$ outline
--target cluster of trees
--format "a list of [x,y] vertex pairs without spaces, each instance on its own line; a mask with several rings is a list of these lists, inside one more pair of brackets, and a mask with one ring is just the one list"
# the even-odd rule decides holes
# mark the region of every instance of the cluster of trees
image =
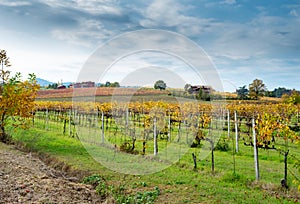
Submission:
[[263,96],[274,97],[279,98],[283,98],[288,101],[289,100],[294,100],[296,104],[299,99],[299,103],[300,101],[300,96],[298,91],[284,88],[282,87],[276,88],[272,91],[268,91],[265,85],[262,80],[259,79],[255,79],[247,88],[246,85],[239,87],[236,91],[239,100],[240,99],[252,99],[256,100]]
[[278,87],[280,88],[276,88],[272,91],[268,91],[266,92],[266,96],[272,97],[281,98],[285,95],[289,95],[293,93],[292,92],[296,91],[295,90],[287,89],[283,87]]
[[118,82],[109,82],[108,80],[105,84],[101,84],[100,87],[120,87],[120,83]]
[[[118,82],[111,82],[107,81],[105,84],[101,84],[98,86],[103,87],[120,87],[120,83]],[[45,88],[50,89],[57,89],[59,85],[58,83],[52,83],[54,84],[50,84]]]
[[256,79],[250,84],[249,85],[247,89],[245,84],[244,86],[238,88],[236,91],[237,95],[239,99],[252,99],[256,100],[265,95],[267,89],[265,85],[262,80],[258,79]]
[[50,84],[45,88],[50,89],[57,89],[58,85],[58,83],[52,83],[54,84]]

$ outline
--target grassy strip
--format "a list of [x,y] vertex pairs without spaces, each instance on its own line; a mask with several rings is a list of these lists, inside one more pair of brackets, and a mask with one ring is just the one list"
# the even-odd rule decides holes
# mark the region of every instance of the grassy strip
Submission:
[[214,175],[210,171],[210,156],[198,162],[198,168],[194,171],[191,153],[193,152],[200,156],[201,151],[196,149],[191,149],[181,160],[165,170],[149,175],[132,176],[114,172],[106,168],[94,160],[88,153],[80,141],[57,132],[53,131],[47,131],[35,128],[27,130],[16,129],[15,131],[10,130],[14,140],[25,144],[28,149],[48,154],[66,163],[76,170],[88,171],[92,174],[100,175],[105,179],[108,186],[115,186],[113,191],[122,189],[122,195],[128,195],[132,197],[139,195],[143,197],[145,191],[151,195],[157,193],[154,188],[161,189],[160,193],[155,198],[158,203],[197,203],[201,202],[212,203],[283,203],[296,202],[300,195],[295,191],[293,186],[289,192],[287,192],[280,188],[279,182],[283,174],[283,167],[282,158],[277,152],[260,150],[260,163],[262,180],[259,182],[254,182],[254,176],[253,159],[251,155],[252,148],[241,145],[240,153],[236,155],[236,174],[233,174],[232,156],[230,151],[226,152],[215,151],[216,165],[216,171]]

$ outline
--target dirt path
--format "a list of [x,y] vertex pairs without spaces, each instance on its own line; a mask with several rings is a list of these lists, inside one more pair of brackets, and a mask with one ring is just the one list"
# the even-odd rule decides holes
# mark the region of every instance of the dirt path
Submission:
[[25,153],[17,150],[12,146],[8,146],[0,143],[0,203],[101,203],[100,197],[96,195],[94,191],[90,186],[70,181],[70,178],[66,179],[63,174],[52,169],[45,165],[43,162],[36,158],[32,157],[30,153]]

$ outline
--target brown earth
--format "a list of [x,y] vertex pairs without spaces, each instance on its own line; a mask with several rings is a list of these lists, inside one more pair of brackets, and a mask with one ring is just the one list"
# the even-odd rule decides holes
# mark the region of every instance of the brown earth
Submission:
[[99,203],[104,202],[95,192],[95,191],[91,186],[80,183],[76,177],[68,177],[65,173],[53,169],[36,157],[32,156],[31,153],[25,153],[18,150],[13,146],[0,143],[0,203]]

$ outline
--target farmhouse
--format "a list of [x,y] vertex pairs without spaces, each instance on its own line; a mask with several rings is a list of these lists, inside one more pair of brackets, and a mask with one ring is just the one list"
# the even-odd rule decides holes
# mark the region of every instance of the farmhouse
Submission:
[[66,89],[66,86],[64,85],[61,85],[57,86],[57,89]]
[[213,90],[211,86],[199,85],[193,85],[195,86],[191,86],[190,89],[190,93],[193,94],[198,94],[200,90],[200,88],[203,92],[203,93],[207,94],[211,94]]

